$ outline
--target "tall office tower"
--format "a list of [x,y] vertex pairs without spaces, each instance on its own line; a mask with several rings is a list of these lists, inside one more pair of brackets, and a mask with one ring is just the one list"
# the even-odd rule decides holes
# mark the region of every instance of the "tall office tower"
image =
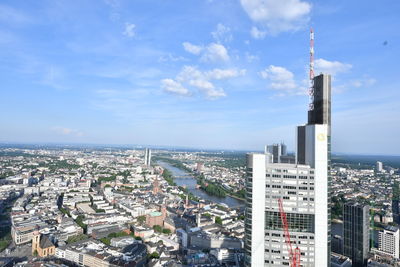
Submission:
[[378,172],[382,172],[383,168],[383,163],[379,161],[377,161],[376,164],[375,171]]
[[395,181],[392,186],[392,207],[393,221],[398,224],[400,224],[400,185],[399,183]]
[[388,254],[394,258],[399,259],[400,247],[399,249],[400,240],[399,231],[400,233],[399,228],[392,226],[387,226],[384,230],[379,232],[379,250],[383,252]]
[[353,267],[358,267],[367,266],[368,255],[369,249],[370,236],[369,229],[369,206],[356,203],[348,203],[344,205],[343,219],[344,217],[344,255],[348,257],[352,260]]
[[148,148],[146,148],[145,151],[144,163],[146,166],[150,166],[151,164],[151,150]]
[[281,161],[281,156],[283,156],[287,155],[287,149],[285,144],[283,143],[278,144],[268,145],[266,148],[266,152],[267,152],[273,155],[273,163],[280,163]]
[[263,154],[247,154],[246,200],[245,237],[245,265],[257,267],[262,266],[291,266],[288,248],[285,242],[284,229],[281,218],[278,200],[282,199],[283,209],[286,214],[292,247],[300,249],[300,266],[330,267],[330,210],[329,203],[330,181],[329,177],[330,155],[330,99],[330,75],[322,74],[314,78],[314,109],[308,113],[309,117],[308,124],[298,127],[297,144],[297,163],[274,163],[272,154],[267,152]]
[[399,199],[392,199],[392,208],[393,222],[396,222],[394,223],[400,224],[400,203]]

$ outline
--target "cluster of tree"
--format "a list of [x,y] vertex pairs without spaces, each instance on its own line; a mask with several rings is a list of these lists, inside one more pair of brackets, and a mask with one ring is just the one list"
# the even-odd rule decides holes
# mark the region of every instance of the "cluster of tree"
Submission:
[[97,179],[98,183],[106,182],[115,181],[116,179],[116,175],[114,174],[112,175],[111,175],[107,177],[101,177]]
[[331,199],[332,206],[331,207],[331,213],[332,219],[338,219],[342,218],[343,214],[343,206],[345,202],[344,196],[342,195],[338,196],[333,196]]
[[5,227],[0,227],[0,252],[4,250],[4,249],[8,247],[12,240],[11,233],[11,227],[7,226]]
[[88,236],[84,234],[81,234],[77,235],[68,237],[67,241],[65,242],[68,244],[77,242],[83,240],[88,239]]
[[213,165],[227,168],[234,168],[245,167],[246,163],[246,154],[243,152],[226,152],[222,153],[210,153],[202,154],[202,156],[209,157],[214,157],[221,158],[221,160],[219,161],[215,161],[214,160]]
[[148,255],[149,260],[150,259],[156,259],[160,258],[160,255],[156,252],[154,252]]
[[210,183],[206,185],[208,186],[202,185],[201,188],[209,194],[212,195],[219,197],[225,197],[226,195],[226,193],[224,189],[220,186],[215,184]]
[[66,209],[62,207],[59,208],[59,209],[64,215],[68,215],[70,218],[70,214],[69,210]]
[[169,229],[163,228],[159,225],[154,225],[153,227],[154,231],[161,233],[168,234],[172,233],[171,232],[171,230]]
[[0,175],[0,179],[2,179],[15,175],[14,172],[10,171],[11,170],[6,170],[6,171],[1,173]]
[[163,177],[167,182],[170,186],[175,186],[176,184],[173,179],[173,175],[172,174],[169,170],[164,168],[164,170],[162,174]]
[[75,221],[84,231],[85,234],[87,230],[87,225],[83,222],[84,218],[84,216],[83,215],[79,215],[76,219]]
[[141,225],[145,223],[146,221],[146,216],[144,215],[140,216],[137,217],[137,222]]
[[[123,231],[121,231],[119,232],[111,233],[106,237],[101,238],[100,241],[107,245],[110,245],[111,243],[111,239],[113,238],[126,236],[130,236],[134,237],[134,233],[133,232],[129,234]],[[135,239],[142,239],[139,237],[135,237]]]
[[58,161],[54,161],[50,163],[39,163],[38,167],[47,167],[51,170],[49,171],[54,171],[58,169],[69,169],[69,170],[73,169],[77,169],[81,167],[79,164],[68,163],[68,161],[66,160],[60,160]]
[[233,191],[228,193],[239,198],[244,199],[245,199],[246,191],[246,190],[242,188],[242,189],[239,190],[235,192]]
[[203,175],[202,174],[197,177],[197,184],[199,184],[201,189],[202,189],[209,194],[215,196],[220,197],[224,197],[226,196],[226,192],[224,188],[205,179]]

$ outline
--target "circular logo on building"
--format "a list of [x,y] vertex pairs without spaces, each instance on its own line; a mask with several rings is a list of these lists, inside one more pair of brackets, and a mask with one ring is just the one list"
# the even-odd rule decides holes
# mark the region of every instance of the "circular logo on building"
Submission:
[[317,140],[319,141],[323,141],[327,138],[326,137],[324,133],[319,133],[317,136]]

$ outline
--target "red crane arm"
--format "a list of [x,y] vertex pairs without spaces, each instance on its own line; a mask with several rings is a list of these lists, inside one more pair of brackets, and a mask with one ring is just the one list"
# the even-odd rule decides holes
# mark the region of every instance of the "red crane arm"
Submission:
[[278,199],[279,209],[281,221],[283,226],[285,241],[288,251],[291,264],[292,267],[300,267],[300,250],[298,247],[294,250],[293,250],[291,241],[290,236],[286,213],[284,211],[283,206],[282,199]]

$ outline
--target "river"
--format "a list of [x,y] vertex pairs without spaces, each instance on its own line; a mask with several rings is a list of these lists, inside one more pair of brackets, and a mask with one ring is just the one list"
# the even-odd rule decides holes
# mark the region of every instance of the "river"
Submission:
[[185,171],[175,167],[167,163],[162,161],[158,161],[157,164],[167,169],[171,172],[174,177],[174,181],[178,186],[182,186],[187,188],[189,192],[196,196],[196,197],[217,203],[224,204],[230,207],[244,206],[244,202],[228,196],[222,198],[210,195],[200,189],[196,188],[197,182],[195,178],[189,173]]

